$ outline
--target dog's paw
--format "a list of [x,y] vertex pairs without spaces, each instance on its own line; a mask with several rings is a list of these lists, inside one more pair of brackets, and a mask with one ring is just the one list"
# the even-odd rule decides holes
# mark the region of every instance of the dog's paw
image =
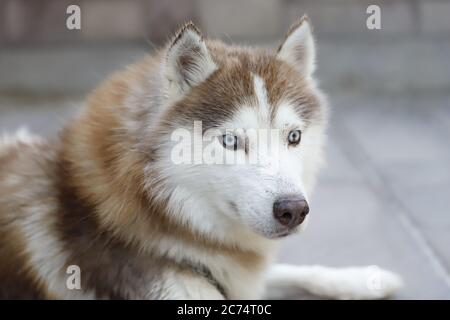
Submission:
[[279,264],[272,267],[267,273],[268,291],[266,295],[272,298],[279,299],[289,297],[307,297],[333,299],[382,299],[390,297],[398,291],[402,286],[402,281],[399,276],[389,271],[380,268],[376,266],[362,267],[333,268],[321,266],[295,266]]
[[334,298],[341,299],[383,299],[391,297],[394,294],[403,286],[403,281],[399,276],[392,272],[380,268],[376,266],[371,266],[367,267],[356,267],[339,269],[333,270],[340,275],[335,275],[334,279],[339,279],[338,283],[335,283],[336,295]]

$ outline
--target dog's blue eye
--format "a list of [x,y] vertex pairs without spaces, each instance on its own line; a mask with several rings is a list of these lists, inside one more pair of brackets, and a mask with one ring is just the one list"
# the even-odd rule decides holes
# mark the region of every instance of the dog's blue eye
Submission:
[[231,150],[237,150],[238,144],[238,138],[235,136],[230,134],[226,134],[222,136],[222,143],[223,147],[224,147]]
[[297,145],[300,142],[301,138],[301,131],[299,130],[294,130],[289,132],[288,140],[289,144],[293,145]]

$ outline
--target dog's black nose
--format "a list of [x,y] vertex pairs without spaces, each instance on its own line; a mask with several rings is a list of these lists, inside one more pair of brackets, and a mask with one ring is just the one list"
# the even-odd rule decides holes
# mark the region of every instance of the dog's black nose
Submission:
[[274,202],[273,209],[274,216],[277,221],[284,226],[289,228],[293,228],[297,226],[303,222],[306,216],[309,212],[309,208],[308,204],[304,198],[297,196],[293,197],[280,198]]

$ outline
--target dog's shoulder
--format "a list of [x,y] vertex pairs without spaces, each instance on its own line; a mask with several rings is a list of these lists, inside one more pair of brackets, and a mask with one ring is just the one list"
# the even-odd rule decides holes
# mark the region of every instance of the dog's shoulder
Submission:
[[49,298],[48,293],[38,274],[37,270],[31,260],[29,243],[34,239],[27,237],[27,231],[35,228],[35,212],[50,212],[55,206],[55,200],[52,196],[51,178],[54,165],[54,148],[41,137],[31,134],[24,128],[11,135],[3,135],[0,139],[0,281],[0,298]]

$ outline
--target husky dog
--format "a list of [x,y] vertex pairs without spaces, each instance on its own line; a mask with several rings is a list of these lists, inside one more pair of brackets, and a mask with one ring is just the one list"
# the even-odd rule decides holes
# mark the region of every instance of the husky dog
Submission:
[[[79,115],[65,126],[58,138],[48,141],[24,132],[0,140],[0,298],[75,299],[231,299],[288,298],[301,292],[320,297],[342,299],[363,299],[384,298],[394,293],[401,285],[401,279],[390,271],[376,270],[378,286],[369,285],[373,270],[369,268],[349,268],[335,269],[317,266],[272,265],[279,239],[304,228],[309,217],[308,201],[322,157],[327,112],[326,101],[314,82],[315,46],[309,21],[305,16],[293,25],[276,51],[228,45],[218,41],[205,39],[192,22],[184,25],[164,48],[111,77],[90,95]],[[272,147],[257,150],[257,162],[238,164],[208,164],[196,161],[177,163],[173,153],[179,143],[173,133],[181,129],[195,137],[195,121],[201,122],[200,145],[204,145],[206,132],[217,132],[207,146],[214,152],[246,158],[250,149],[248,133],[253,128],[258,136],[261,129],[274,130],[276,153]],[[79,286],[70,286],[71,266],[78,268]]]

